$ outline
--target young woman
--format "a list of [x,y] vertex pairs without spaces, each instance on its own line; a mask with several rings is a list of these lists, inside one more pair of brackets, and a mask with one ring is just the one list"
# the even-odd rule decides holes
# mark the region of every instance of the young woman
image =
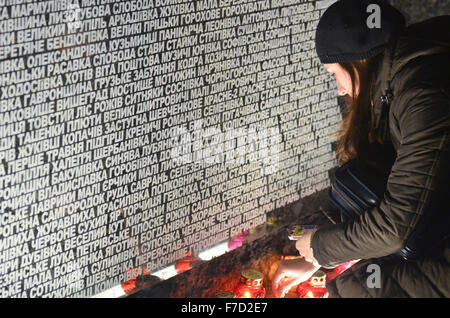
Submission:
[[[316,51],[326,71],[335,75],[339,95],[348,96],[351,101],[344,118],[338,146],[340,164],[353,159],[370,163],[376,155],[387,156],[384,152],[370,152],[374,145],[393,146],[395,157],[387,181],[384,196],[379,205],[363,214],[355,221],[307,230],[295,246],[304,257],[298,260],[281,261],[272,281],[274,295],[281,298],[293,286],[308,279],[321,266],[331,268],[351,260],[361,260],[328,284],[327,288],[330,297],[450,297],[450,54],[450,16],[438,17],[404,28],[404,18],[397,10],[381,0],[341,0],[330,6],[319,21],[316,33]],[[422,254],[416,259],[403,259],[390,256],[406,246],[419,233],[437,234],[433,239],[420,242]]]

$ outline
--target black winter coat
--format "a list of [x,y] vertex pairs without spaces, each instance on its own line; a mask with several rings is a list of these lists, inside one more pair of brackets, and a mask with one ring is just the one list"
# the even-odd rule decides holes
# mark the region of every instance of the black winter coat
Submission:
[[[384,197],[379,206],[370,210],[353,223],[334,225],[318,229],[312,239],[311,245],[316,259],[322,266],[332,267],[350,260],[362,260],[327,285],[331,297],[450,297],[450,238],[440,240],[440,253],[436,256],[427,256],[414,261],[397,259],[388,256],[404,247],[417,233],[445,231],[450,232],[450,16],[442,16],[409,26],[395,42],[383,52],[383,60],[378,71],[376,87],[373,97],[375,120],[378,124],[383,117],[381,97],[390,86],[392,93],[390,105],[387,113],[390,137],[397,154],[395,161],[390,172]],[[374,268],[369,264],[377,264],[381,275],[379,285],[368,284],[368,279],[373,283]]]

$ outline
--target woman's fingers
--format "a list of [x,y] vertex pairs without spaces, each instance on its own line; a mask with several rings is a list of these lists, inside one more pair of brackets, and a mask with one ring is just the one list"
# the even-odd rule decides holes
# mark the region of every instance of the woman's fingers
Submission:
[[275,297],[283,297],[293,286],[302,282],[310,278],[313,273],[317,270],[316,266],[308,262],[303,259],[295,259],[293,260],[281,260],[277,270],[272,278],[272,290]]
[[[284,295],[283,290],[284,290],[282,281],[281,276],[277,281],[273,282],[272,286],[272,290],[275,297],[277,298],[284,297]],[[284,281],[284,278],[283,279]]]
[[284,262],[280,262],[280,264],[277,270],[272,279],[272,290],[275,297],[279,298],[284,297],[287,292],[292,288],[299,279],[299,277],[288,270],[284,267]]
[[280,270],[280,266],[272,278],[272,290],[275,297],[280,298],[281,294],[279,292],[279,285],[281,280],[284,275],[282,270]]
[[299,279],[296,277],[290,277],[286,279],[285,278],[284,282],[282,281],[280,292],[283,298],[287,293],[288,293],[291,288],[298,284]]
[[284,291],[286,283],[289,279],[289,275],[283,265],[283,262],[280,262],[280,264],[277,270],[272,279],[272,289],[274,296],[278,298],[283,297],[284,297]]
[[299,278],[297,277],[289,277],[285,276],[280,279],[273,290],[275,297],[279,298],[284,296],[288,293],[290,289],[299,283]]

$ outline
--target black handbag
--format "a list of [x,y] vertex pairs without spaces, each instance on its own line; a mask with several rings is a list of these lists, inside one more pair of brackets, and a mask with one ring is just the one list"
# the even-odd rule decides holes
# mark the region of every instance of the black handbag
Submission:
[[[329,191],[329,196],[330,200],[341,212],[341,221],[344,223],[351,222],[373,207],[378,205],[384,193],[389,173],[386,169],[378,169],[370,166],[364,165],[357,161],[353,160],[336,169],[332,177],[332,185]],[[405,259],[416,259],[421,256],[435,252],[432,247],[437,244],[428,244],[429,235],[422,233],[408,240],[408,244],[394,255],[400,256]]]
[[345,223],[355,219],[362,213],[377,205],[384,192],[387,178],[386,173],[382,173],[379,169],[371,168],[363,165],[357,161],[352,160],[335,170],[329,195],[331,201],[341,212],[341,221]]

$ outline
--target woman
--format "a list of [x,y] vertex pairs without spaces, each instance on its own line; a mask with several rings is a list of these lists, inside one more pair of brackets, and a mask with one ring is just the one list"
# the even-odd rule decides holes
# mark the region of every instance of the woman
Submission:
[[[381,0],[341,0],[330,6],[319,21],[316,33],[316,51],[327,72],[335,74],[339,96],[349,96],[351,103],[344,118],[338,146],[338,156],[341,164],[353,158],[370,163],[375,158],[369,150],[374,145],[392,145],[395,150],[395,160],[389,174],[383,199],[378,206],[368,211],[355,221],[309,230],[296,242],[296,247],[304,259],[282,261],[272,280],[274,296],[281,297],[293,286],[308,279],[321,266],[331,268],[351,260],[361,260],[328,284],[327,288],[330,297],[450,297],[450,242],[448,234],[450,230],[450,61],[450,16],[437,17],[405,28],[403,18],[397,10]],[[416,260],[405,260],[390,256],[401,249],[420,233],[446,233],[432,241],[421,242],[423,254]]]

